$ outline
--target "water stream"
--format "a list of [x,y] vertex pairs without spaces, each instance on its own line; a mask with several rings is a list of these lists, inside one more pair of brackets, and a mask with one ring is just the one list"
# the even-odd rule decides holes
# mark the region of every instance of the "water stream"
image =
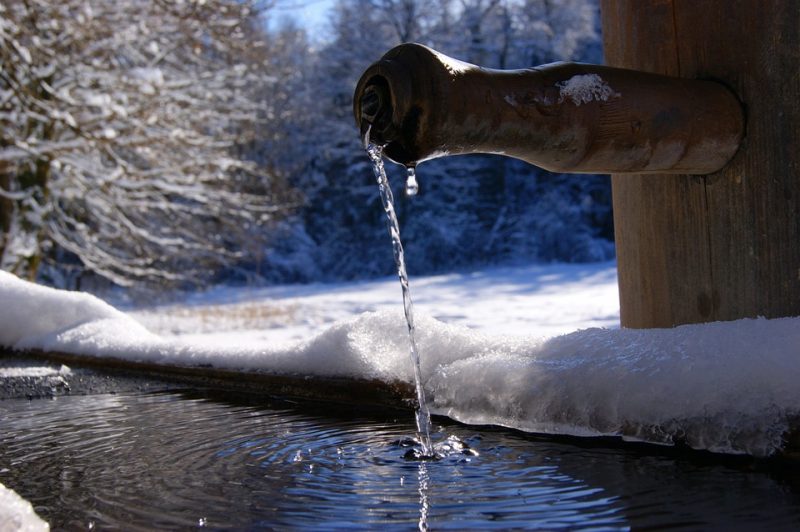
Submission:
[[416,196],[419,191],[419,186],[418,182],[416,178],[416,168],[413,166],[409,166],[407,169],[406,192],[406,196]]
[[[382,156],[382,147],[369,143],[369,129],[365,136],[364,143],[373,166],[373,170],[378,183],[383,207],[387,217],[387,225],[391,237],[396,265],[402,291],[405,316],[408,328],[411,357],[412,361],[418,406],[416,412],[416,421],[421,447],[421,457],[435,457],[435,452],[430,436],[431,430],[430,412],[428,408],[422,383],[419,352],[415,338],[415,329],[413,305],[404,257],[404,252],[401,240],[398,220],[395,212],[393,194],[386,174]],[[410,182],[415,177],[412,170],[408,176]]]

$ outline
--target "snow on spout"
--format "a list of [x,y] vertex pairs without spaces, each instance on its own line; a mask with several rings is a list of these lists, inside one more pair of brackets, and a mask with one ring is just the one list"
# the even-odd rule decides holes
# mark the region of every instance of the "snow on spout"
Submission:
[[560,90],[559,104],[569,99],[577,106],[595,101],[606,101],[612,98],[621,97],[620,93],[614,91],[598,74],[587,74],[583,75],[575,75],[568,80],[556,83]]

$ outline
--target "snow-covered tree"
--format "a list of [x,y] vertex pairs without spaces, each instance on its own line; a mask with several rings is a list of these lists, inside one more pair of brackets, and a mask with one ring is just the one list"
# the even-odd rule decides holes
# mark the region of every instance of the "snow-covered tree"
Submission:
[[[452,56],[496,68],[524,68],[556,59],[598,61],[599,43],[597,1],[587,0],[340,0],[332,11],[332,39],[309,63],[314,113],[302,138],[310,142],[306,168],[291,179],[306,195],[307,205],[288,228],[279,247],[272,247],[267,260],[276,272],[284,272],[282,279],[363,277],[391,273],[393,265],[376,186],[352,119],[352,91],[363,70],[387,50],[405,39],[421,42]],[[540,260],[582,261],[612,257],[610,191],[608,176],[560,176],[502,157],[470,156],[428,161],[418,168],[421,193],[411,200],[402,193],[404,169],[388,165],[410,269],[414,273],[431,272],[477,264]]]
[[33,278],[47,260],[72,260],[84,269],[124,286],[140,279],[159,283],[200,282],[220,267],[240,258],[252,240],[263,234],[263,226],[278,217],[292,199],[277,172],[269,172],[252,147],[255,136],[267,137],[269,125],[288,119],[280,114],[283,80],[271,70],[271,46],[264,34],[259,12],[268,6],[256,0],[58,0],[4,0],[0,8],[0,267]]
[[584,0],[524,0],[517,10],[515,47],[522,66],[567,60],[580,60],[588,62],[601,62],[600,25],[597,3]]

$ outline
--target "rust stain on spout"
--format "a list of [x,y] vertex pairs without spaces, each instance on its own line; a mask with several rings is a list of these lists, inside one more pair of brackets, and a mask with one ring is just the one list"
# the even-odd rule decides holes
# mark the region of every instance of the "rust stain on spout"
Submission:
[[411,165],[445,155],[476,153],[496,153],[518,158],[551,171],[577,173],[657,173],[710,174],[720,169],[735,155],[744,133],[744,118],[740,101],[724,86],[713,81],[689,80],[611,67],[574,63],[556,63],[528,69],[504,71],[488,69],[455,60],[420,44],[403,44],[392,49],[365,71],[357,85],[354,97],[354,116],[363,136],[369,127],[371,140],[385,146],[384,154],[400,164]]

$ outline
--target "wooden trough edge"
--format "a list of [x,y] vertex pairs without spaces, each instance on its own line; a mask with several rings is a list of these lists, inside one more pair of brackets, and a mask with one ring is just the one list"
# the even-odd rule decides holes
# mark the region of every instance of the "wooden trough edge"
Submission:
[[218,368],[210,366],[183,366],[67,353],[34,349],[16,350],[0,347],[0,358],[32,359],[79,368],[86,368],[129,376],[144,377],[205,388],[232,392],[291,397],[332,402],[408,409],[413,408],[415,392],[411,384],[400,381],[387,382],[375,379],[270,373],[256,370]]
[[[67,353],[34,349],[16,350],[0,346],[0,359],[30,359],[79,368],[89,368],[103,373],[145,378],[218,391],[323,401],[341,404],[398,409],[409,409],[415,406],[415,391],[410,383],[399,381],[387,382],[376,379],[368,379],[280,374],[254,370],[240,370],[216,368],[208,366],[180,366]],[[784,436],[785,445],[781,451],[772,458],[800,467],[800,417],[790,420],[790,429]]]

